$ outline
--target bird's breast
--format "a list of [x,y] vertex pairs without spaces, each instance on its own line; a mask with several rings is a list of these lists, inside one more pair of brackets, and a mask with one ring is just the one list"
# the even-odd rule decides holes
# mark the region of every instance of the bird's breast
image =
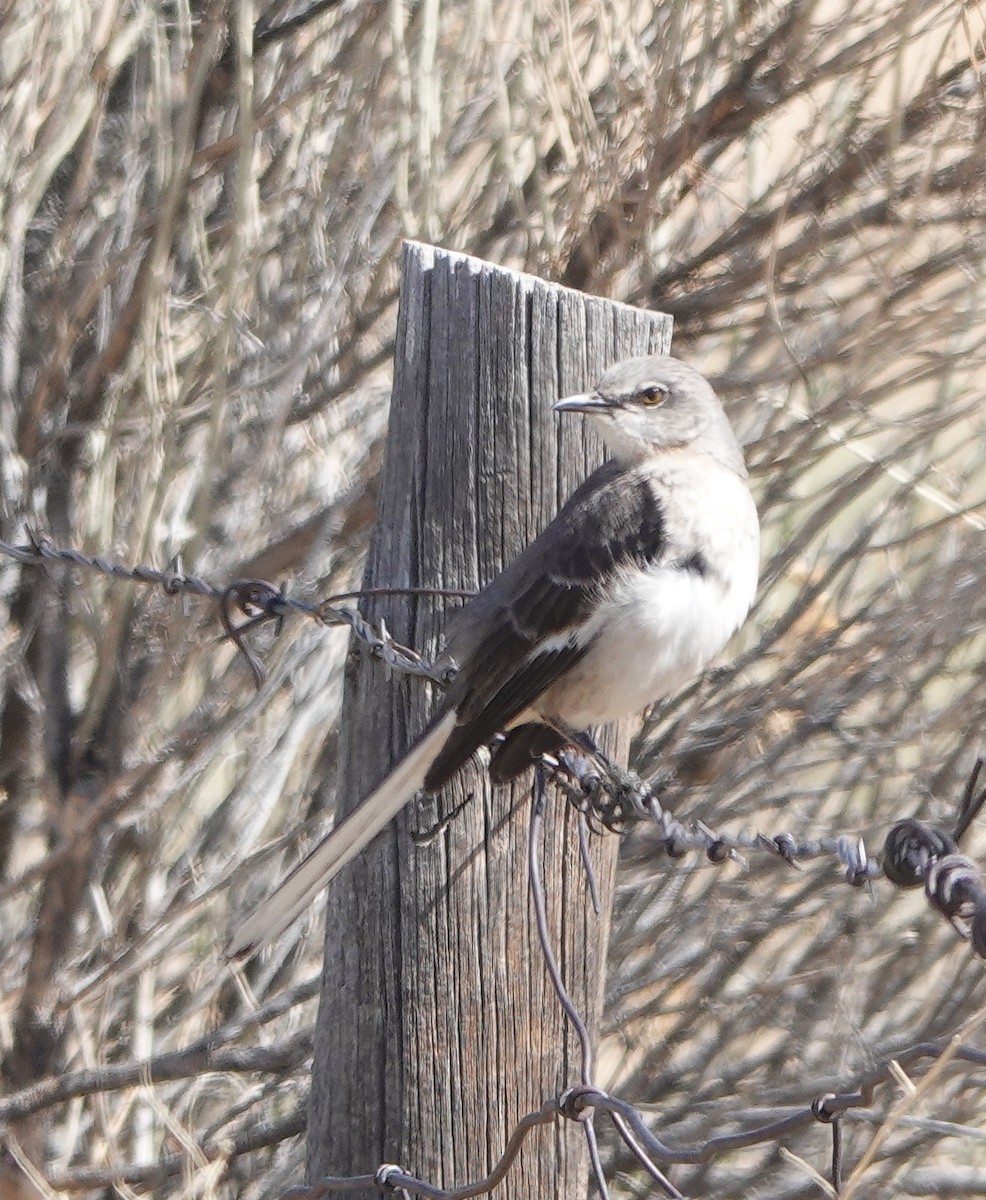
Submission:
[[628,716],[678,691],[704,670],[746,618],[754,597],[758,577],[759,540],[755,509],[745,486],[736,487],[732,508],[718,510],[719,519],[703,526],[693,518],[683,536],[658,563],[626,565],[601,587],[598,606],[576,639],[588,650],[565,678],[546,692],[539,702],[539,710],[581,728]]

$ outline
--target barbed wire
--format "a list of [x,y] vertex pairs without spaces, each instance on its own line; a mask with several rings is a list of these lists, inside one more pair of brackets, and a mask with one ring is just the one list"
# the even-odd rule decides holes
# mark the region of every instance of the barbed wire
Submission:
[[[490,1193],[505,1176],[527,1138],[537,1128],[561,1118],[582,1122],[595,1111],[605,1113],[640,1163],[698,1166],[731,1151],[748,1148],[821,1124],[838,1131],[840,1118],[851,1110],[870,1106],[880,1085],[898,1083],[901,1071],[924,1059],[938,1060],[944,1056],[976,1066],[986,1066],[986,1051],[947,1039],[914,1045],[881,1064],[862,1079],[854,1092],[827,1092],[802,1105],[781,1108],[775,1118],[739,1132],[719,1135],[695,1144],[670,1145],[648,1128],[636,1106],[597,1087],[578,1085],[544,1101],[541,1107],[526,1114],[516,1125],[493,1169],[482,1179],[458,1188],[442,1188],[420,1179],[396,1164],[382,1164],[374,1173],[355,1176],[323,1176],[315,1184],[294,1186],[283,1193],[282,1200],[318,1200],[340,1190],[359,1189],[414,1193],[430,1200],[467,1200]],[[672,1184],[668,1196],[683,1197]]]
[[[327,626],[348,625],[373,656],[393,669],[446,686],[456,671],[452,662],[432,662],[393,639],[382,620],[378,630],[354,608],[338,605],[335,601],[367,595],[394,594],[436,595],[459,598],[471,594],[460,590],[409,588],[384,588],[345,593],[316,602],[291,597],[284,589],[262,579],[241,579],[219,586],[199,576],[140,565],[129,565],[54,544],[51,538],[28,529],[28,543],[16,545],[0,541],[0,552],[20,563],[38,565],[60,563],[94,572],[104,576],[159,588],[168,596],[195,595],[217,602],[225,637],[233,643],[247,662],[258,688],[264,679],[263,666],[245,641],[245,635],[264,623],[279,623],[288,615],[301,615]],[[234,624],[236,613],[246,619]]]
[[[28,542],[16,545],[0,541],[0,553],[27,565],[59,563],[117,579],[160,588],[167,596],[194,595],[217,602],[225,636],[243,655],[258,686],[263,682],[264,669],[245,637],[262,624],[282,622],[287,615],[299,615],[327,626],[347,625],[371,655],[393,669],[446,687],[457,670],[452,660],[432,661],[394,639],[381,620],[378,630],[356,609],[337,602],[372,595],[429,595],[462,599],[474,593],[460,589],[381,587],[346,592],[315,602],[290,596],[285,589],[262,579],[240,579],[220,586],[200,576],[142,565],[129,565],[67,547],[58,547],[48,536],[27,529]],[[555,758],[547,757],[553,783],[588,820],[590,829],[622,833],[635,824],[649,822],[658,826],[664,851],[672,859],[700,850],[712,864],[743,860],[744,853],[763,852],[790,866],[832,856],[844,866],[844,881],[854,887],[862,887],[882,874],[881,858],[901,852],[901,832],[880,858],[868,854],[862,837],[845,835],[798,841],[785,831],[774,835],[744,832],[725,834],[699,822],[682,822],[664,809],[660,801],[671,777],[649,781],[611,762],[578,730],[565,730],[578,750],[564,750]],[[986,892],[975,864],[961,856],[936,854],[934,837],[921,851],[935,866],[929,877],[908,885],[887,874],[899,886],[927,885],[929,901],[949,919],[968,919],[976,952],[986,958]],[[954,844],[975,814],[968,813],[981,762],[969,783],[963,805],[965,825],[951,836]],[[246,619],[235,624],[236,613]]]
[[[418,1178],[397,1164],[382,1164],[375,1172],[352,1176],[323,1176],[315,1184],[294,1186],[282,1193],[282,1200],[316,1200],[344,1190],[408,1191],[431,1200],[466,1200],[488,1194],[504,1179],[526,1140],[538,1128],[562,1119],[584,1122],[598,1112],[607,1115],[628,1148],[645,1166],[643,1158],[669,1165],[700,1165],[729,1152],[763,1144],[818,1124],[831,1126],[835,1140],[840,1119],[852,1110],[870,1108],[879,1087],[899,1083],[900,1073],[925,1060],[937,1061],[947,1055],[951,1059],[981,1067],[986,1066],[986,1051],[949,1039],[915,1044],[894,1055],[860,1079],[854,1091],[822,1093],[803,1105],[779,1107],[772,1118],[735,1133],[717,1135],[699,1143],[672,1145],[651,1131],[636,1106],[600,1088],[580,1084],[548,1099],[517,1122],[500,1157],[485,1178],[457,1188],[445,1189]],[[171,1153],[154,1163],[118,1165],[97,1170],[78,1169],[47,1180],[52,1189],[70,1191],[106,1187],[121,1183],[148,1184],[188,1168],[186,1155]],[[199,1148],[206,1161],[223,1158],[229,1161],[303,1133],[306,1127],[304,1105],[276,1123],[254,1127],[249,1133]]]
[[[546,765],[535,773],[528,850],[529,881],[539,939],[552,987],[581,1047],[580,1081],[518,1120],[497,1162],[484,1178],[457,1188],[440,1188],[393,1163],[382,1164],[374,1172],[355,1176],[325,1176],[313,1185],[293,1187],[284,1193],[284,1200],[315,1200],[347,1189],[413,1194],[432,1200],[467,1200],[490,1193],[506,1176],[525,1141],[535,1129],[559,1119],[578,1121],[585,1135],[596,1186],[603,1200],[609,1196],[596,1141],[595,1116],[605,1113],[628,1152],[667,1198],[687,1200],[665,1173],[670,1165],[698,1166],[726,1153],[775,1140],[820,1123],[832,1130],[828,1178],[838,1194],[843,1176],[842,1117],[852,1109],[869,1107],[880,1085],[899,1083],[902,1071],[924,1059],[953,1059],[986,1067],[986,1052],[952,1038],[920,1043],[896,1054],[861,1079],[854,1091],[821,1093],[802,1105],[787,1106],[749,1128],[690,1144],[671,1144],[651,1129],[636,1106],[594,1084],[592,1044],[580,1013],[568,994],[550,939],[538,854],[546,802],[546,783],[554,775]],[[986,801],[986,787],[976,788],[984,763],[979,759],[966,785],[955,827],[950,833],[911,818],[895,823],[886,839],[882,856],[884,877],[900,888],[925,887],[929,902],[955,924],[960,918],[973,922],[972,944],[979,955],[985,892],[973,861],[958,854],[958,842]],[[190,1047],[144,1063],[87,1072],[48,1088],[40,1085],[0,1103],[0,1117],[17,1117],[81,1095],[192,1074],[204,1060],[210,1069],[257,1071],[294,1066],[311,1052],[311,1030],[298,1031],[285,1045],[244,1052],[217,1049],[241,1026],[237,1022]],[[176,1156],[152,1166],[111,1169],[98,1174],[102,1183],[148,1181],[179,1169]],[[264,1137],[240,1137],[203,1151],[207,1160],[238,1155],[271,1144],[269,1130]],[[252,1017],[252,1024],[271,1020],[286,1006],[312,996],[316,982],[309,980],[295,996],[270,1003]],[[66,1175],[57,1182],[64,1191],[95,1185],[92,1171]],[[297,1113],[279,1127],[285,1138],[304,1131]]]
[[[550,941],[538,853],[549,778],[580,813],[580,839],[588,831],[621,833],[644,821],[657,826],[665,852],[672,860],[700,850],[713,865],[742,859],[743,853],[764,852],[791,867],[822,857],[835,857],[844,867],[844,881],[858,888],[882,875],[897,888],[923,887],[929,904],[969,940],[976,954],[986,959],[986,886],[974,861],[958,852],[958,843],[986,801],[986,787],[978,787],[984,760],[978,760],[966,786],[955,827],[948,832],[909,817],[893,825],[878,856],[869,856],[861,838],[846,835],[799,842],[788,834],[723,834],[700,822],[682,822],[665,810],[661,802],[672,776],[647,781],[611,762],[579,731],[565,730],[576,748],[545,760],[535,773],[529,840],[529,880],[542,952],[555,994],[581,1045],[580,1081],[519,1120],[492,1170],[481,1180],[452,1189],[438,1187],[391,1163],[367,1175],[327,1178],[284,1192],[285,1200],[315,1200],[336,1191],[358,1189],[412,1193],[434,1200],[466,1200],[489,1193],[506,1176],[521,1147],[535,1129],[560,1119],[578,1121],[585,1135],[595,1184],[603,1200],[609,1198],[593,1123],[598,1113],[607,1115],[623,1145],[664,1196],[686,1200],[665,1172],[668,1165],[698,1165],[727,1152],[771,1141],[818,1123],[831,1126],[832,1149],[828,1175],[837,1192],[843,1172],[840,1118],[853,1108],[869,1106],[879,1085],[897,1080],[901,1069],[924,1058],[950,1057],[986,1067],[986,1052],[952,1042],[920,1043],[882,1064],[850,1092],[824,1094],[747,1129],[688,1145],[671,1145],[650,1129],[635,1106],[595,1085],[591,1041],[584,1021],[568,993]],[[242,579],[220,587],[199,576],[119,563],[54,545],[47,537],[30,534],[26,545],[0,544],[0,552],[24,564],[58,563],[161,589],[168,595],[194,594],[217,603],[225,635],[245,657],[259,685],[264,671],[244,637],[259,626],[297,614],[327,625],[348,625],[370,653],[394,669],[446,685],[456,669],[452,663],[433,663],[392,639],[382,622],[378,631],[355,610],[337,603],[365,593],[348,593],[317,602],[296,599],[266,580]],[[202,1069],[269,1072],[298,1067],[311,1053],[311,1030],[301,1030],[284,1044],[245,1052],[223,1047],[237,1030],[231,1027],[184,1049],[144,1062],[80,1073],[74,1077],[43,1082],[0,1103],[0,1118],[13,1119],[80,1096],[196,1074]],[[206,1158],[231,1158],[301,1132],[305,1123],[297,1112],[277,1126],[206,1150]],[[147,1181],[179,1169],[180,1155],[154,1165],[101,1172],[102,1183]],[[67,1173],[56,1185],[64,1189],[95,1186],[93,1172]],[[436,594],[437,590],[385,588],[376,592]],[[596,891],[588,855],[583,853],[588,888]],[[316,985],[308,980],[302,991],[307,998]]]
[[857,888],[881,875],[880,861],[867,853],[863,838],[851,835],[825,836],[800,842],[786,832],[773,835],[743,832],[726,834],[698,821],[682,822],[661,805],[661,798],[673,776],[653,781],[644,780],[634,772],[614,764],[595,749],[589,754],[564,749],[553,761],[552,780],[576,809],[587,816],[591,827],[621,834],[642,821],[657,825],[665,853],[674,860],[694,851],[701,851],[713,865],[742,860],[743,852],[765,852],[792,867],[822,857],[834,857],[845,866],[845,881]]
[[[217,602],[225,636],[244,657],[258,687],[264,679],[264,669],[245,637],[262,624],[280,624],[287,615],[299,615],[327,626],[348,625],[370,654],[393,669],[446,687],[457,670],[451,660],[432,662],[414,650],[395,641],[382,621],[378,630],[356,609],[337,602],[369,595],[424,594],[463,599],[473,593],[459,589],[381,587],[348,592],[315,602],[290,596],[285,589],[262,579],[240,579],[223,586],[178,570],[163,570],[144,565],[128,565],[55,544],[49,537],[27,529],[28,543],[15,545],[0,541],[0,552],[21,563],[38,565],[60,563],[117,579],[160,588],[167,596],[194,595]],[[868,855],[861,837],[826,837],[799,842],[786,832],[771,836],[758,833],[722,834],[699,822],[683,823],[664,810],[660,802],[662,781],[649,782],[609,761],[579,731],[569,730],[574,743],[587,753],[562,752],[552,779],[570,801],[590,818],[590,826],[619,833],[644,820],[659,826],[665,851],[673,859],[699,849],[713,864],[740,859],[744,852],[764,852],[791,866],[823,857],[835,857],[845,868],[845,881],[859,887],[880,875],[880,862]],[[237,625],[236,614],[245,618]]]
[[986,890],[980,869],[972,859],[959,853],[959,844],[986,802],[986,784],[978,786],[986,759],[979,757],[975,762],[963,792],[954,829],[948,832],[913,818],[906,818],[893,825],[885,840],[882,857],[884,875],[894,886],[905,890],[924,886],[926,899],[933,910],[947,919],[960,935],[968,937],[976,956],[986,959]]
[[[818,1123],[831,1129],[831,1149],[828,1174],[834,1192],[840,1192],[843,1174],[842,1116],[853,1108],[869,1106],[880,1084],[899,1082],[901,1071],[924,1058],[947,1057],[986,1066],[986,1052],[950,1039],[916,1045],[878,1066],[851,1092],[824,1092],[809,1102],[744,1131],[718,1135],[693,1145],[670,1145],[650,1129],[635,1106],[593,1085],[593,1051],[585,1023],[568,993],[549,936],[538,851],[549,776],[557,780],[561,770],[580,771],[586,759],[562,757],[555,771],[537,769],[533,786],[528,858],[528,875],[540,944],[554,992],[578,1039],[581,1053],[580,1083],[544,1103],[517,1123],[500,1159],[484,1180],[448,1190],[414,1177],[397,1164],[383,1164],[371,1176],[322,1178],[312,1186],[291,1188],[283,1200],[315,1200],[348,1188],[411,1193],[433,1200],[465,1200],[489,1193],[505,1177],[523,1142],[535,1128],[557,1118],[578,1121],[585,1133],[594,1180],[602,1200],[609,1196],[598,1153],[593,1118],[598,1111],[607,1114],[626,1149],[666,1198],[687,1200],[662,1169],[671,1165],[700,1165],[724,1153],[775,1140]],[[822,839],[848,858],[847,878],[857,885],[882,873],[898,887],[924,886],[931,905],[955,923],[960,917],[971,921],[973,948],[986,958],[986,892],[973,861],[957,854],[957,843],[986,801],[986,786],[976,791],[984,760],[978,759],[966,785],[954,831],[949,835],[915,819],[898,822],[886,836],[881,863],[852,848],[853,839]],[[703,828],[693,836],[660,809],[657,798],[647,784],[614,765],[581,737],[578,742],[595,756],[604,769],[590,784],[590,798],[599,787],[609,797],[629,791],[677,845],[705,848],[712,862],[722,862],[741,845]],[[769,849],[794,866],[800,850],[813,850],[781,838],[753,838],[754,845]],[[712,845],[729,851],[709,853]]]

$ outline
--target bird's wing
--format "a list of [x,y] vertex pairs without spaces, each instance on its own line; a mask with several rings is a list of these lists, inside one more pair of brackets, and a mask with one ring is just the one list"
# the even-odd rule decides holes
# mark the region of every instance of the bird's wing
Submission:
[[430,790],[441,786],[475,750],[508,727],[587,652],[589,645],[583,630],[610,576],[632,563],[642,566],[660,561],[667,553],[664,513],[651,479],[607,462],[576,491],[549,528],[463,610],[449,649],[461,666],[448,696],[457,714],[457,723],[429,770],[424,785]]
[[518,717],[588,649],[578,638],[608,577],[627,563],[657,561],[667,552],[661,505],[648,480],[606,463],[577,490],[550,527],[463,610],[452,649],[461,667],[444,702],[425,732],[381,784],[303,860],[237,930],[227,949],[230,956],[248,957],[277,936],[311,903],[318,891],[378,833],[422,787],[431,790],[441,785],[470,755]]

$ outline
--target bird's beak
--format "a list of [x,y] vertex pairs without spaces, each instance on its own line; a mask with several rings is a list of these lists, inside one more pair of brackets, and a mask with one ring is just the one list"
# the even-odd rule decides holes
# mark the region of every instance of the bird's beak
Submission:
[[609,412],[614,407],[612,403],[597,392],[577,394],[558,400],[553,406],[553,410],[561,412],[578,412],[590,414]]

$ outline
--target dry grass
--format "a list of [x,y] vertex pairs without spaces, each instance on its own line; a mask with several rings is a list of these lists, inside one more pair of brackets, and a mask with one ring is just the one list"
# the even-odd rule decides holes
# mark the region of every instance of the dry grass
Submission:
[[[726,828],[881,834],[903,813],[947,822],[982,739],[986,597],[982,264],[986,103],[982,12],[974,3],[596,4],[338,4],[278,33],[304,7],[55,0],[0,9],[0,536],[17,541],[25,521],[80,549],[232,579],[247,573],[291,579],[294,591],[328,594],[358,579],[384,428],[400,240],[409,233],[675,315],[677,353],[710,371],[747,438],[765,529],[764,588],[735,663],[656,718],[638,747],[643,767],[684,754],[705,779],[675,798],[684,811]],[[270,677],[258,695],[206,607],[76,575],[0,564],[0,996],[10,1156],[0,1167],[0,1195],[14,1194],[15,1157],[37,1172],[33,1193],[154,1187],[155,1195],[268,1196],[297,1179],[319,938],[305,929],[245,976],[218,961],[227,922],[304,842],[270,843],[330,804],[344,636],[292,624],[263,651]],[[915,899],[840,887],[831,868],[668,866],[645,831],[629,839],[613,948],[607,1067],[622,1096],[655,1107],[662,1137],[704,1139],[751,1114],[845,1087],[897,1049],[954,1031],[983,1004],[981,969],[965,946]],[[972,1070],[954,1064],[919,1089],[868,1163],[860,1195],[986,1194],[981,1107]],[[819,1196],[800,1165],[767,1144],[676,1177],[688,1196]],[[846,1121],[847,1162],[857,1162],[896,1100],[891,1088]],[[788,1147],[824,1174],[828,1133]],[[156,1083],[133,1065],[151,1055],[172,1066]],[[627,1195],[644,1188],[613,1148]]]

